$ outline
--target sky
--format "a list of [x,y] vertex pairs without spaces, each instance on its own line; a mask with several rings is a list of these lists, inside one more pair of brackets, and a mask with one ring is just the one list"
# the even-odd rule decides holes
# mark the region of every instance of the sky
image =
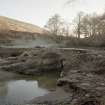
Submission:
[[0,16],[4,16],[12,18],[23,21],[37,25],[43,27],[46,23],[50,17],[57,13],[58,14],[63,18],[64,18],[65,21],[70,22],[74,19],[79,11],[82,11],[90,14],[95,12],[99,14],[103,13],[105,10],[105,0],[70,0],[71,2],[67,2],[68,0],[0,0]]

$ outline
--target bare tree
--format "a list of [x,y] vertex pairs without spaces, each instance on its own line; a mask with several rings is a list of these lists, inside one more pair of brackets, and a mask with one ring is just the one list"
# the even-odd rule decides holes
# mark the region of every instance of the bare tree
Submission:
[[82,26],[82,22],[83,12],[79,12],[76,18],[76,22],[74,23],[76,23],[75,28],[75,32],[77,36],[78,39],[80,39],[82,32],[81,33]]
[[103,29],[102,31],[104,25],[105,25],[104,23],[103,25],[104,21],[103,23],[102,19],[100,19],[100,16],[99,16],[95,14],[96,15],[90,16],[92,15],[85,15],[82,19],[82,33],[84,33],[84,35],[88,37],[91,36],[95,36],[101,34],[102,34]]
[[59,35],[60,31],[60,28],[62,24],[61,17],[57,14],[56,14],[50,18],[45,26],[50,32],[51,34],[55,35]]

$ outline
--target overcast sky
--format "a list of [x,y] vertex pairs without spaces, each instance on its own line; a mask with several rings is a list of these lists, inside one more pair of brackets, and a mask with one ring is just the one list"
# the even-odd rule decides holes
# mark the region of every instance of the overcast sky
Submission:
[[67,0],[0,0],[0,14],[1,16],[5,16],[20,20],[35,24],[41,26],[42,26],[47,23],[48,18],[55,14],[56,13],[60,14],[65,20],[71,22],[71,21],[76,15],[79,11],[83,11],[89,13],[97,12],[98,13],[102,13],[105,9],[105,0],[74,0],[77,1],[78,2],[66,3]]

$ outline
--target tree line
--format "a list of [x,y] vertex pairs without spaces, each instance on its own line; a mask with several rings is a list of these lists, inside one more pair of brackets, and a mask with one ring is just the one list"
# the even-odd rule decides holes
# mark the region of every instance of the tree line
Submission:
[[48,30],[50,34],[54,36],[59,36],[57,37],[62,36],[67,37],[67,36],[70,38],[66,38],[70,40],[67,42],[71,43],[73,42],[74,44],[77,43],[77,45],[98,46],[105,46],[105,13],[104,13],[100,15],[94,14],[96,13],[92,14],[86,14],[82,12],[79,12],[77,16],[72,23],[73,24],[70,24],[66,22],[62,19],[60,15],[56,14],[50,18],[49,19],[46,25],[45,26]]

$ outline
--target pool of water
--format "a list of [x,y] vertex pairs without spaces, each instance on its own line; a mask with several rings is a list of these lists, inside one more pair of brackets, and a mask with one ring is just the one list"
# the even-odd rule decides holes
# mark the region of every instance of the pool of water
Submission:
[[57,77],[51,76],[53,77],[49,76],[40,76],[42,77],[25,78],[21,79],[23,78],[20,78],[16,80],[15,79],[7,81],[0,81],[0,105],[8,105],[19,104],[23,104],[31,100],[36,97],[42,96],[49,93],[50,91],[51,93],[51,90],[55,88],[56,81]]

